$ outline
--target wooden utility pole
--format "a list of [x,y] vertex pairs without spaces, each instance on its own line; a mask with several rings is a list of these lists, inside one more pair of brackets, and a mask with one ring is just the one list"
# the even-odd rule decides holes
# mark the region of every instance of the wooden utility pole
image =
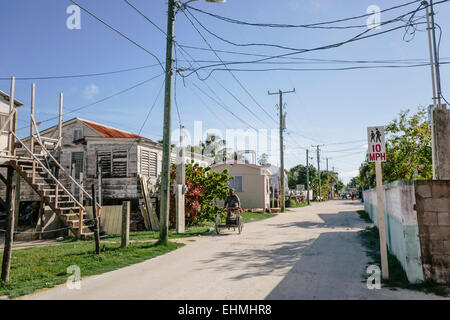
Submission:
[[1,279],[4,282],[8,282],[10,275],[11,260],[12,254],[12,249],[14,234],[15,217],[14,213],[15,199],[15,186],[13,177],[15,173],[14,169],[10,166],[8,166],[7,171],[6,201],[7,207],[7,223],[5,235],[5,242],[4,246],[2,266]]
[[281,173],[280,178],[280,206],[281,212],[285,212],[285,188],[284,165],[284,150],[283,133],[286,128],[284,119],[283,106],[283,94],[291,93],[295,93],[295,88],[291,91],[284,91],[280,90],[277,92],[271,93],[269,90],[268,93],[270,95],[279,95],[280,103],[279,101],[280,131],[280,169]]
[[130,201],[126,201],[122,203],[122,219],[121,240],[121,247],[123,248],[127,248],[129,244],[129,238],[130,218]]
[[321,179],[320,162],[320,146],[324,146],[322,145],[318,145],[314,146],[314,145],[311,147],[316,147],[317,151],[317,159],[318,177],[318,188],[319,188],[318,192],[319,192],[318,196],[318,200],[321,201]]
[[168,239],[168,228],[170,204],[170,167],[171,145],[171,130],[172,96],[173,59],[174,28],[175,12],[175,0],[168,0],[168,8],[167,39],[166,51],[165,86],[164,114],[163,137],[163,154],[162,159],[161,182],[160,193],[161,191],[160,216],[160,242],[167,245]]
[[95,184],[93,182],[92,187],[92,207],[94,222],[94,230],[95,248],[96,254],[100,254],[100,245],[99,226],[99,220],[97,215],[96,196]]
[[309,151],[310,150],[306,149],[306,181],[307,197],[307,201],[308,205],[310,204],[310,200],[309,177]]

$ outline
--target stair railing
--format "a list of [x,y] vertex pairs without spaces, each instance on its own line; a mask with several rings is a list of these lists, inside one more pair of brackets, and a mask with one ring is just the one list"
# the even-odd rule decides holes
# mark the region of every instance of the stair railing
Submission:
[[[91,195],[66,171],[63,167],[45,147],[38,138],[34,140],[41,146],[42,150],[44,150],[56,164],[69,178],[82,192],[84,194],[94,203],[94,202],[98,209],[99,209],[103,208],[101,206],[98,202],[94,201]],[[35,138],[33,135],[31,138]]]
[[[35,155],[25,144],[24,142],[20,140],[14,132],[10,131],[14,136],[16,139],[25,149],[32,157],[46,172],[56,183],[60,187],[64,190],[75,203],[85,212],[85,208],[64,186],[51,172]],[[55,195],[55,199],[57,199],[57,195]]]

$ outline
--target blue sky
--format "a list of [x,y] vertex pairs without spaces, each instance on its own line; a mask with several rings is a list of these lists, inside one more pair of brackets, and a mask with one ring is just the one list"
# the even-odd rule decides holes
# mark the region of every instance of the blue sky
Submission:
[[[366,126],[387,125],[401,110],[431,104],[431,84],[429,67],[403,69],[377,69],[342,71],[298,72],[291,71],[255,72],[235,72],[236,76],[263,108],[277,118],[278,97],[267,95],[267,91],[296,89],[296,94],[286,95],[287,127],[291,134],[286,137],[286,168],[305,162],[305,151],[298,146],[311,148],[311,144],[324,143],[321,167],[325,168],[325,158],[329,157],[330,168],[335,167],[345,182],[354,175],[364,157],[364,142],[341,144],[336,143],[366,139]],[[26,77],[81,74],[112,71],[156,64],[155,59],[116,34],[84,12],[81,13],[81,30],[69,30],[66,26],[67,8],[72,2],[64,0],[46,0],[40,1],[16,0],[2,2],[0,6],[4,14],[0,23],[3,47],[0,54],[0,77]],[[304,24],[362,15],[370,5],[376,5],[383,9],[408,1],[367,0],[285,0],[245,1],[230,0],[221,5],[198,1],[191,6],[232,18],[256,22]],[[25,103],[19,115],[19,128],[27,126],[28,120],[31,82],[37,85],[37,120],[42,121],[57,115],[59,92],[63,92],[66,111],[97,101],[161,73],[159,65],[135,71],[104,76],[70,79],[17,81],[16,98]],[[345,40],[357,34],[358,30],[271,29],[230,24],[193,12],[200,21],[214,32],[237,43],[262,42],[301,48],[311,48]],[[403,41],[404,29],[337,48],[296,55],[305,58],[364,60],[428,59],[427,32],[418,32],[410,43]],[[134,132],[138,132],[163,83],[163,76],[121,95],[74,113],[65,115],[64,120],[77,116]],[[81,4],[159,57],[163,62],[165,53],[165,36],[121,0],[78,0]],[[193,75],[187,78],[185,87],[181,79],[177,79],[177,96],[182,122],[191,132],[195,120],[203,120],[203,128],[247,128],[193,87],[194,83],[208,91],[204,83]],[[264,113],[227,72],[218,72],[213,76],[264,121],[260,122],[211,78],[206,81],[232,111],[258,129],[276,128],[276,124]],[[129,0],[165,31],[167,5],[165,0]],[[202,47],[207,46],[183,15],[178,13],[175,31],[177,43]],[[279,49],[260,47],[236,47],[218,40],[200,29],[214,49],[263,54],[281,54],[289,51]],[[161,94],[142,134],[155,140],[162,139],[163,99]],[[449,55],[448,31],[450,26],[449,2],[436,7],[436,20],[443,29],[440,54],[442,60]],[[185,49],[197,60],[218,60],[212,52]],[[381,22],[416,8],[418,4],[381,14]],[[448,67],[444,64],[441,68],[442,92],[449,95]],[[301,64],[296,68],[323,68],[344,66],[332,64]],[[253,58],[219,53],[223,60],[245,60]],[[276,149],[270,151],[271,161],[276,165],[279,154]],[[0,89],[9,93],[9,81],[1,80]],[[172,126],[178,126],[178,118],[174,105]],[[351,24],[365,24],[365,19],[354,20]],[[189,67],[187,62],[179,61],[179,67]],[[41,128],[51,125],[56,121],[48,121]],[[388,26],[371,32],[387,30]],[[21,134],[26,135],[28,129],[22,129]],[[271,66],[257,64],[258,68]],[[179,51],[178,59],[184,60]]]

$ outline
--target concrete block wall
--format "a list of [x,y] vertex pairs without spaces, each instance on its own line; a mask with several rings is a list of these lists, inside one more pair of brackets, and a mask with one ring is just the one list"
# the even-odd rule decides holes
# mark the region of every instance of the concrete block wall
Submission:
[[424,275],[426,279],[431,279],[438,283],[450,285],[450,180],[435,180],[431,181],[415,181],[416,205],[420,242],[421,240],[421,255]]
[[[414,186],[413,182],[401,181],[397,181],[383,186],[384,194],[385,221],[388,250],[397,257],[407,275],[408,279],[411,283],[417,283],[423,281],[424,277],[422,268],[420,240],[418,236],[419,232],[417,220],[417,215],[414,209],[415,197]],[[377,196],[376,189],[363,191],[365,210],[378,227],[378,221]]]

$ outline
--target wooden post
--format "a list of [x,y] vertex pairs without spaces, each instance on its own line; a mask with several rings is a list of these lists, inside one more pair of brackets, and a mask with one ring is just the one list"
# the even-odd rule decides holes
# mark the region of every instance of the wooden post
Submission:
[[84,212],[82,208],[79,208],[79,223],[78,238],[80,239],[82,234],[83,224],[83,218]]
[[[10,114],[15,110],[15,106],[14,102],[15,98],[14,99],[15,91],[15,77],[12,77],[11,80],[10,98],[10,102],[9,113]],[[13,148],[12,144],[13,136],[11,132],[13,129],[13,122],[11,119],[8,125],[9,130],[8,131],[8,151],[9,155],[12,155]]]
[[55,185],[55,207],[58,208],[59,194],[58,196],[59,190],[57,182]]
[[99,222],[97,214],[96,198],[96,194],[95,185],[93,182],[92,187],[92,196],[93,202],[92,207],[94,222],[94,232],[95,248],[96,254],[100,254],[100,246],[99,227]]
[[185,198],[183,192],[183,186],[185,185],[177,184],[175,185],[176,189],[176,227],[177,233],[184,233],[185,231]]
[[[70,172],[70,174],[74,180],[75,178],[75,162],[72,162]],[[74,195],[75,195],[75,185],[73,181],[71,183],[71,194]]]
[[63,93],[60,93],[59,109],[58,126],[58,142],[57,146],[58,150],[58,160],[60,163],[61,159],[60,159],[62,144],[62,124],[63,106]]
[[43,239],[42,238],[42,236],[43,226],[42,228],[44,218],[45,206],[43,198],[40,202],[39,214],[37,223],[36,228],[36,232],[39,232],[39,240]]
[[382,169],[380,161],[376,161],[375,164],[376,172],[377,194],[377,200],[378,218],[379,226],[380,248],[381,257],[382,273],[382,278],[386,280],[389,279],[388,260],[387,254],[386,235],[384,204],[384,194],[382,182]]
[[[34,148],[34,128],[33,123],[34,123],[35,103],[35,85],[33,82],[31,90],[31,102],[30,123],[30,149],[33,154],[35,153]],[[35,184],[36,160],[33,157],[32,164],[32,184]]]
[[[79,190],[79,201],[82,205],[83,204],[84,198],[84,194],[80,187]],[[80,185],[84,190],[84,176],[83,172],[80,172]],[[95,205],[95,200],[93,205],[94,207]]]
[[121,247],[123,248],[127,248],[129,244],[129,236],[130,216],[130,201],[126,201],[122,203],[122,219],[121,240]]
[[15,220],[14,228],[16,229],[18,225],[20,209],[20,175],[16,173],[15,177],[16,189],[15,194],[14,217],[14,222]]
[[100,206],[104,205],[102,203],[102,169],[101,165],[99,165],[98,170],[98,190],[99,188],[98,197],[98,202]]
[[10,272],[13,240],[14,236],[14,217],[15,195],[15,187],[13,179],[13,175],[16,174],[11,166],[8,166],[7,173],[7,183],[6,194],[7,214],[8,214],[7,221],[7,225],[5,235],[5,240],[2,265],[1,280],[5,282],[9,282]]

